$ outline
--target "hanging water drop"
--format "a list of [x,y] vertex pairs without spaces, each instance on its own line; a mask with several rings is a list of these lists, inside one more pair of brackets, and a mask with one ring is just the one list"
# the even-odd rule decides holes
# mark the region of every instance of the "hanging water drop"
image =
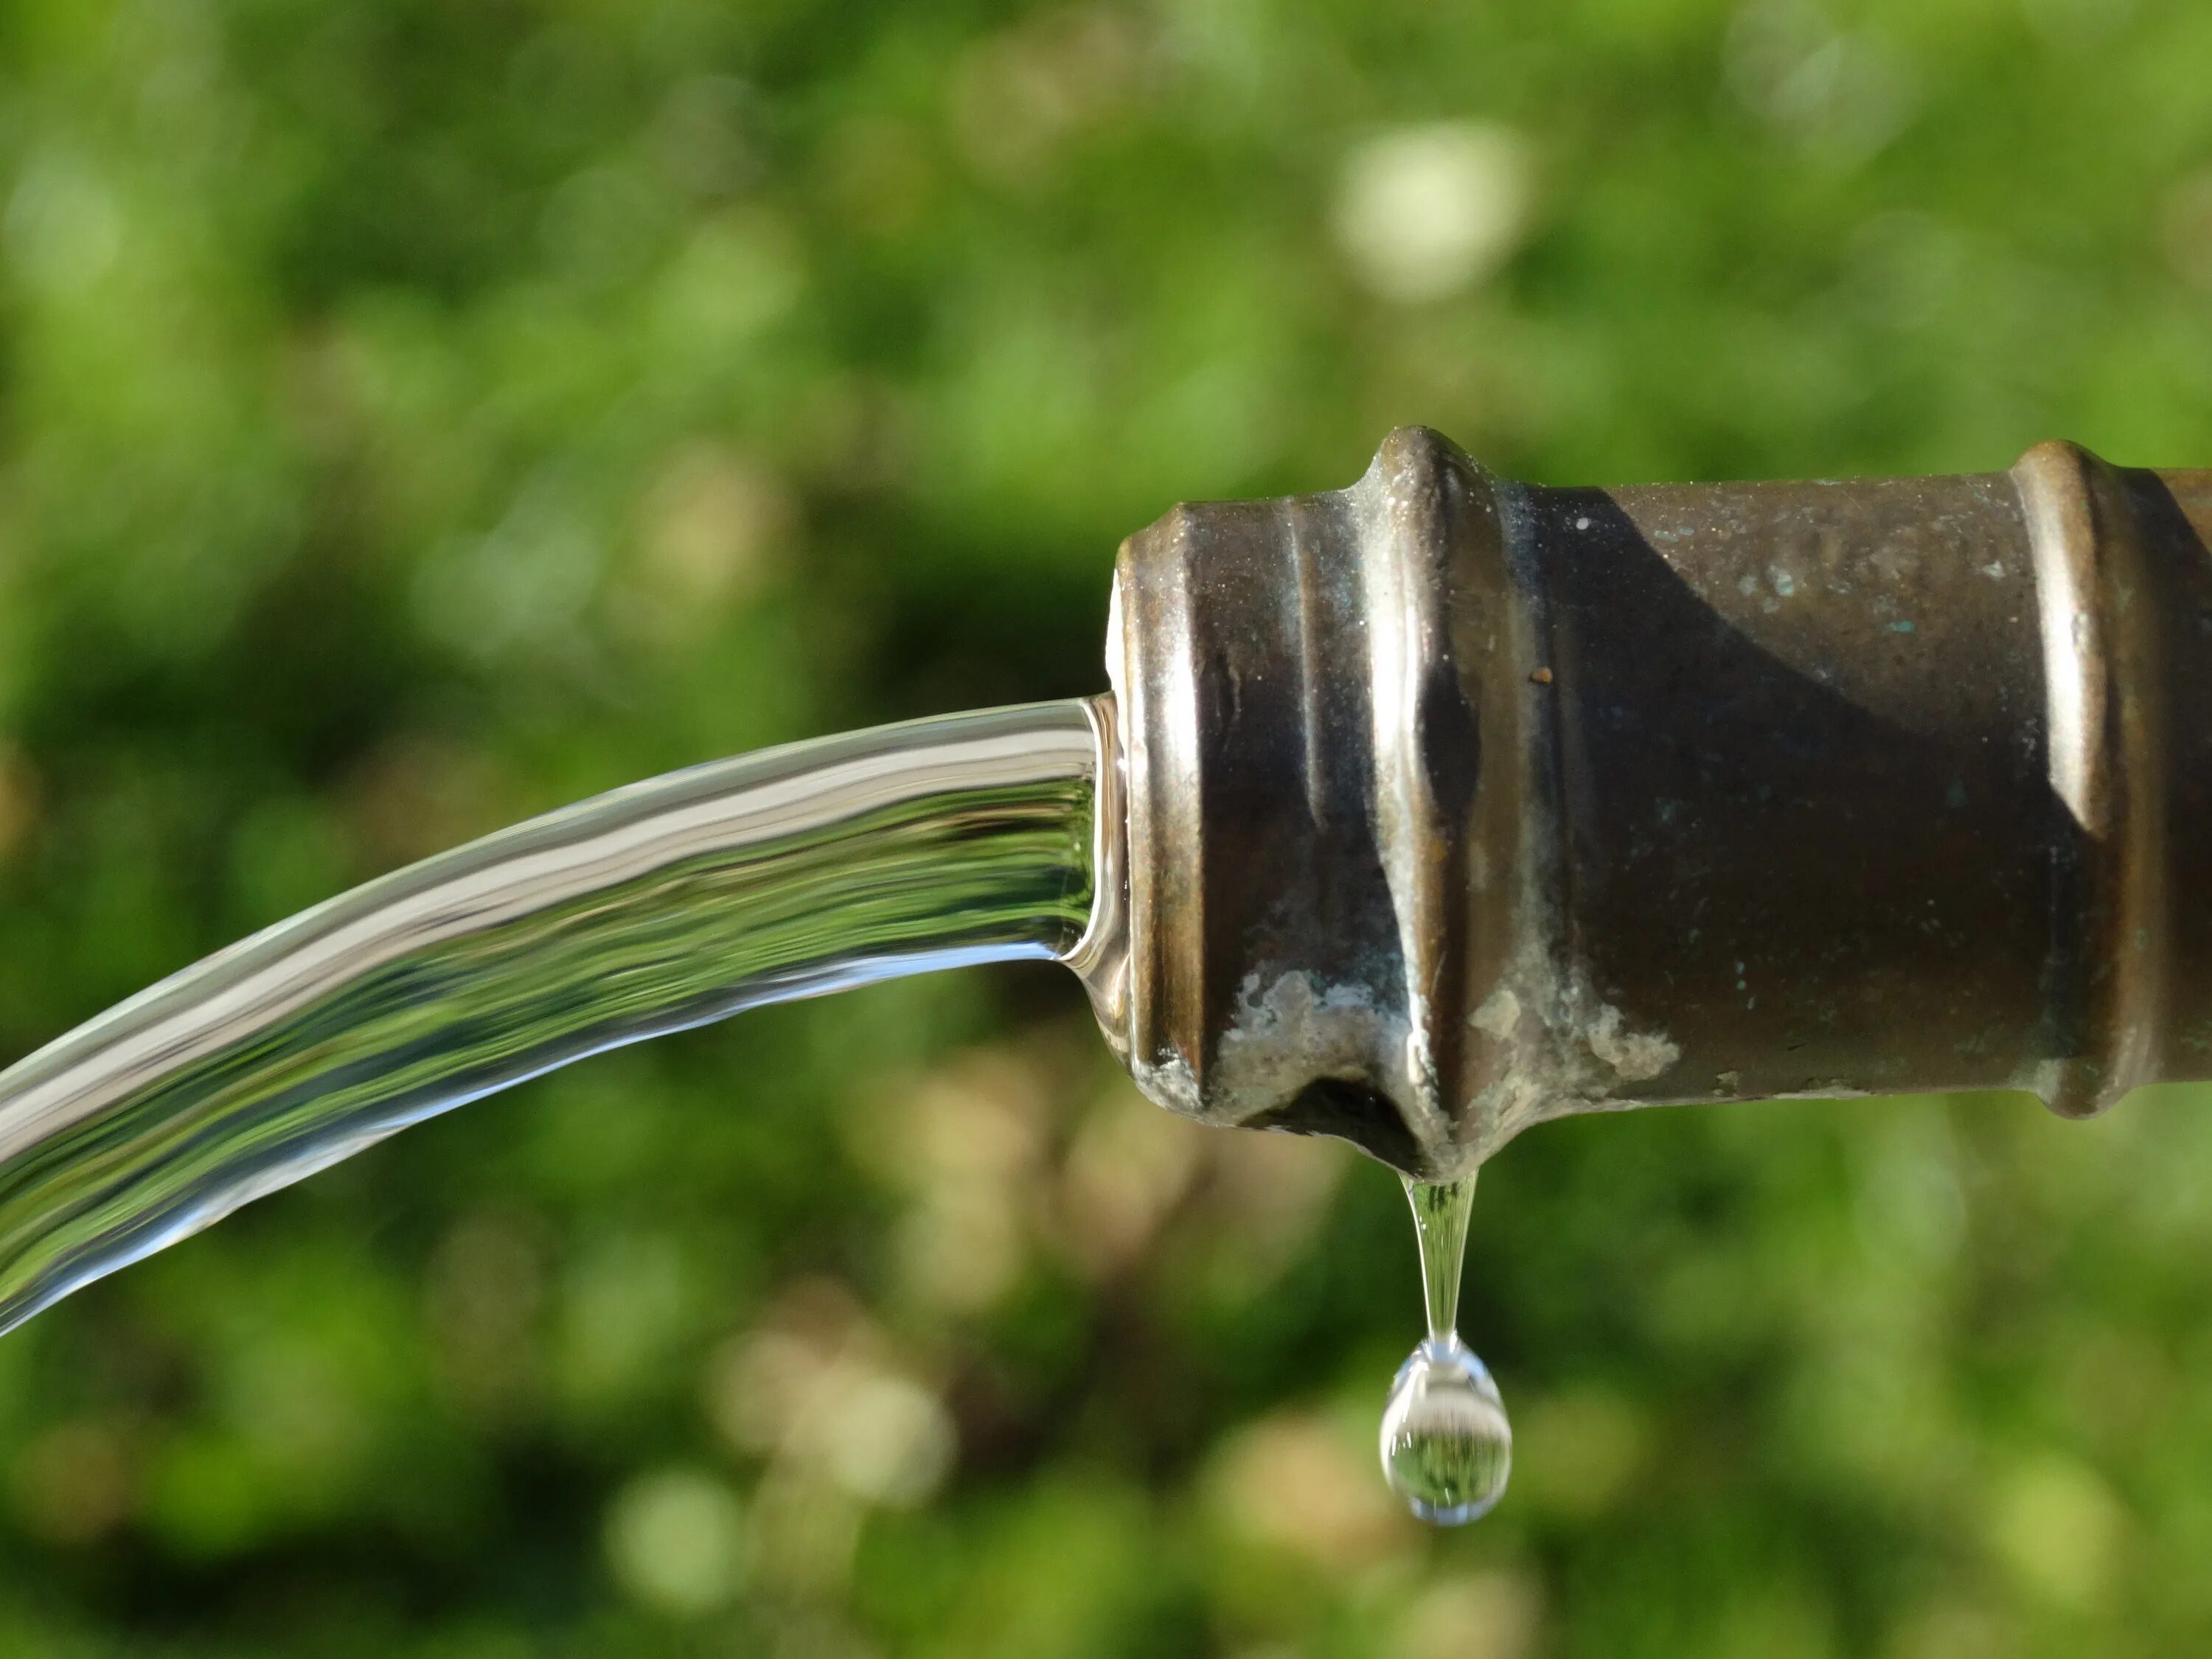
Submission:
[[1416,1516],[1436,1525],[1458,1525],[1477,1519],[1494,1506],[1504,1492],[1510,1468],[1511,1432],[1502,1399],[1486,1366],[1460,1340],[1455,1327],[1466,1232],[1475,1181],[1473,1172],[1454,1182],[1435,1183],[1406,1180],[1419,1244],[1428,1334],[1401,1366],[1392,1383],[1382,1422],[1379,1449],[1387,1480]]

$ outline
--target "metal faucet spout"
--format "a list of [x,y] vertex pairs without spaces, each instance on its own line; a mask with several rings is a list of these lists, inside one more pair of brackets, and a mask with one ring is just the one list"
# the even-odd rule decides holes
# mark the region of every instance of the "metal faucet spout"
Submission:
[[2212,472],[2116,469],[2071,445],[2041,445],[2007,472],[1916,479],[1550,489],[1497,480],[1434,432],[1401,429],[1352,488],[1297,499],[1182,506],[1122,546],[1108,656],[1123,732],[1127,809],[1127,983],[1109,1034],[1152,1097],[1200,1120],[1339,1134],[1413,1175],[1455,1174],[1535,1121],[1565,1113],[1690,1101],[1972,1088],[2027,1088],[2069,1116],[2098,1112],[2140,1084],[2212,1073]]

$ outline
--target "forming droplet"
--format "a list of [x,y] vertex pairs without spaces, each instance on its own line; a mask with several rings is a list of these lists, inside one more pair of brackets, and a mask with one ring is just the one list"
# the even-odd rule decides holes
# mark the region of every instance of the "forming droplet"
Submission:
[[1437,1525],[1466,1524],[1486,1513],[1504,1493],[1510,1469],[1511,1433],[1502,1398],[1482,1361],[1454,1335],[1423,1341],[1401,1368],[1393,1383],[1381,1425],[1381,1455],[1387,1480],[1418,1517]]
[[1380,1450],[1385,1478],[1418,1517],[1438,1525],[1462,1525],[1486,1513],[1503,1496],[1510,1471],[1511,1432],[1502,1399],[1486,1368],[1456,1334],[1455,1322],[1466,1232],[1475,1181],[1473,1172],[1452,1182],[1405,1182],[1414,1217],[1420,1256],[1428,1333],[1394,1378],[1382,1421]]

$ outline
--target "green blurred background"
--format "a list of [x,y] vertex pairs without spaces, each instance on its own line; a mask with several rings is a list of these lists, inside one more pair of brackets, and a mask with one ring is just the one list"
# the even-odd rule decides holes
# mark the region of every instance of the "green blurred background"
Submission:
[[[0,1052],[10,1059],[206,951],[366,877],[532,812],[679,763],[881,719],[1095,690],[1113,546],[1175,500],[1340,485],[1393,423],[1429,422],[1506,472],[1553,483],[1999,467],[2052,434],[2143,465],[2212,463],[2212,9],[2192,0],[1553,0],[1545,4],[1179,0],[1061,8],[850,0],[10,0],[0,12]],[[1419,1321],[1411,1230],[1390,1176],[1333,1145],[1202,1132],[1142,1103],[1113,1072],[1068,977],[1042,969],[969,972],[777,1010],[592,1061],[416,1130],[82,1294],[0,1344],[0,1653],[90,1655],[1463,1656],[2151,1655],[2212,1644],[2212,1115],[2178,1091],[2069,1126],[2020,1097],[1714,1109],[1548,1126],[1494,1164],[1477,1202],[1463,1328],[1496,1368],[1520,1431],[1515,1488],[1490,1522],[1439,1535],[1396,1513],[1374,1467],[1375,1414]]]

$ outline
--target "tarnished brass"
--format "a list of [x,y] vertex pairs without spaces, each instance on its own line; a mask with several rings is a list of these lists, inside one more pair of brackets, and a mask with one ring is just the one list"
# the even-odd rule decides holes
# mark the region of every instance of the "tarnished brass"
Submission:
[[2071,445],[2040,445],[2008,472],[1937,478],[1592,489],[1542,489],[1497,481],[1433,432],[1404,429],[1351,489],[1304,498],[1179,507],[1122,548],[1109,650],[1124,741],[1127,808],[1126,964],[1098,1003],[1110,1040],[1154,1099],[1202,1120],[1337,1134],[1415,1174],[1455,1171],[1534,1122],[1567,1112],[1701,1100],[2018,1086],[2070,1116],[2094,1114],[2144,1081],[2212,1076],[2212,474],[2115,469]]

